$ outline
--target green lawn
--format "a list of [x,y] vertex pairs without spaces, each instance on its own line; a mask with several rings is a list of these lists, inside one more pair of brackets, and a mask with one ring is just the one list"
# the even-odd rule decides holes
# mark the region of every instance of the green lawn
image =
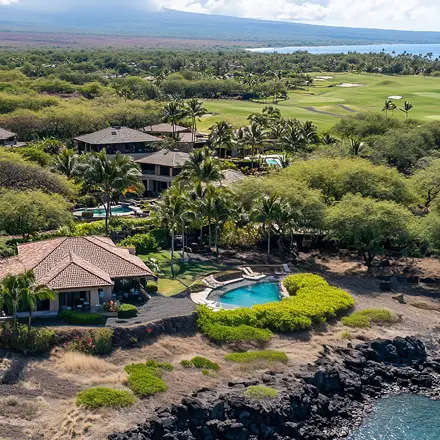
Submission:
[[[391,95],[401,95],[404,99],[395,102],[398,107],[403,105],[404,100],[410,101],[414,107],[410,114],[413,118],[426,121],[435,120],[440,120],[440,78],[417,76],[390,76],[371,74],[356,74],[320,73],[316,76],[332,76],[333,79],[315,82],[315,86],[308,91],[304,90],[289,93],[289,101],[280,101],[277,106],[285,117],[289,117],[313,121],[321,131],[329,130],[341,117],[355,114],[340,105],[346,106],[353,111],[381,111],[384,101]],[[264,106],[272,102],[260,103],[246,101],[224,100],[205,100],[204,105],[212,115],[203,117],[197,127],[202,131],[207,131],[214,122],[223,119],[236,126],[248,124],[247,118],[250,113],[261,112]],[[335,86],[342,83],[362,84],[363,87],[346,88]],[[393,117],[405,119],[404,113],[396,110]],[[331,113],[332,115],[317,113],[309,110],[304,107],[312,108],[325,112]]]
[[140,255],[140,258],[145,261],[149,258],[153,258],[157,260],[163,275],[160,277],[158,285],[160,294],[167,296],[171,296],[182,292],[195,281],[209,274],[228,269],[228,267],[212,262],[198,262],[198,261],[183,263],[181,261],[181,252],[175,252],[175,261],[174,268],[176,276],[174,280],[171,275],[170,260],[170,251],[161,251],[163,252],[153,253],[146,255]]

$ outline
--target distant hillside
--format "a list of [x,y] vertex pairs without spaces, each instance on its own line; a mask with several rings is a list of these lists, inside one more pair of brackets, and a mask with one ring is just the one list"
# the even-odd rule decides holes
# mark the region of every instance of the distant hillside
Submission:
[[32,13],[14,5],[0,5],[0,31],[25,32],[37,32],[74,33],[129,36],[133,37],[166,38],[186,40],[206,40],[245,43],[250,46],[291,45],[314,45],[378,43],[440,43],[440,32],[419,32],[319,26],[294,23],[267,21],[232,17],[197,14],[168,10],[160,12],[150,12],[133,8],[103,7],[101,2],[98,8],[91,1],[87,8],[54,13]]

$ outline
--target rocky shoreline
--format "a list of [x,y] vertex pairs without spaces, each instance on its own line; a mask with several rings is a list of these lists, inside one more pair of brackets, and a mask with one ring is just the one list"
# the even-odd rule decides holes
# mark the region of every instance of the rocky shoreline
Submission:
[[[375,399],[391,394],[404,393],[422,394],[436,398],[440,398],[440,358],[429,357],[423,342],[411,337],[388,340],[378,340],[343,349],[325,350],[321,357],[302,374],[268,372],[256,381],[230,383],[227,389],[203,389],[184,399],[181,403],[158,409],[154,418],[129,431],[110,435],[109,440],[285,440],[301,439],[327,440],[347,437],[356,425],[361,424],[366,413],[371,410]],[[279,390],[277,399],[257,401],[246,399],[243,395],[243,388],[258,384],[262,384]]]

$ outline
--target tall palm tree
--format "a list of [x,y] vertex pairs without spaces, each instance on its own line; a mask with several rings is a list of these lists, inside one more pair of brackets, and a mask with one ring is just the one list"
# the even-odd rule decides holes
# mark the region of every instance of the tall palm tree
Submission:
[[233,145],[233,133],[231,124],[230,124],[225,121],[216,122],[210,129],[211,131],[209,138],[211,145],[215,148],[219,150],[219,155],[221,155],[221,150],[224,149],[224,157],[226,157],[228,149],[232,149]]
[[311,121],[305,121],[302,125],[302,131],[304,139],[305,142],[307,147],[318,144],[320,140],[319,137],[318,133],[317,128]]
[[254,217],[257,222],[262,223],[266,231],[268,240],[267,249],[267,260],[270,261],[271,241],[271,234],[273,227],[274,223],[278,221],[281,215],[282,208],[280,207],[282,206],[280,198],[278,194],[274,194],[269,197],[264,197],[259,200],[257,204],[257,207],[254,212]]
[[176,139],[176,125],[184,118],[185,114],[183,107],[180,101],[176,100],[172,100],[174,101],[169,102],[164,106],[163,113],[163,122],[167,122],[172,124],[173,132],[173,139],[177,140]]
[[219,232],[220,228],[230,217],[233,210],[231,203],[232,198],[230,192],[222,188],[209,187],[207,194],[207,212],[210,220],[214,222],[215,233],[214,238],[214,245],[217,259],[219,255]]
[[185,103],[184,111],[189,118],[191,118],[192,124],[192,140],[194,144],[197,130],[197,120],[202,116],[207,113],[207,110],[203,107],[203,103],[196,98],[192,98]]
[[52,169],[56,172],[63,175],[69,179],[70,179],[76,176],[78,172],[78,156],[74,150],[70,149],[63,149],[59,154],[53,157],[53,162]]
[[396,108],[396,106],[392,100],[388,99],[386,101],[385,99],[384,105],[382,109],[386,114],[386,117],[388,117],[388,113],[389,111],[393,112]]
[[256,122],[252,122],[250,126],[244,128],[244,140],[251,148],[251,171],[254,167],[254,155],[256,150],[259,151],[264,146],[267,139],[267,134],[260,124]]
[[409,101],[405,101],[403,108],[400,108],[398,109],[406,114],[406,120],[408,120],[410,110],[414,107],[413,106]]
[[301,124],[297,121],[293,120],[288,120],[286,126],[282,136],[280,140],[283,150],[289,152],[293,154],[297,153],[305,148],[307,144]]
[[184,210],[185,202],[179,191],[166,191],[156,206],[156,210],[153,215],[153,220],[162,227],[166,228],[170,232],[171,238],[171,252],[170,265],[172,277],[175,278],[174,263],[175,241],[176,232],[181,228],[182,222],[182,213]]
[[85,181],[99,190],[101,194],[101,200],[105,210],[105,225],[106,233],[109,234],[108,223],[111,213],[111,202],[115,197],[119,197],[125,191],[131,189],[138,191],[142,191],[142,182],[140,178],[140,171],[138,166],[129,156],[125,156],[117,153],[115,159],[109,158],[104,149],[100,153],[90,155],[84,166],[83,175]]

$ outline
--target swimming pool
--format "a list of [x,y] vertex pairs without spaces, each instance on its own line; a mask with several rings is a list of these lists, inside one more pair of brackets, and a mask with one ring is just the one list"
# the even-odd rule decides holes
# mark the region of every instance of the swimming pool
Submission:
[[225,308],[230,308],[227,306],[243,307],[247,307],[249,308],[257,304],[264,304],[270,302],[279,302],[281,298],[278,282],[265,282],[263,283],[255,283],[236,288],[225,293],[218,297],[218,301],[221,305],[225,305]]
[[268,165],[271,166],[281,166],[281,163],[279,159],[273,158],[266,158],[265,160]]
[[[82,216],[84,212],[93,212],[93,217],[96,218],[105,218],[105,209],[98,207],[99,208],[94,208],[80,209],[75,211],[73,215],[80,217]],[[116,206],[112,207],[111,212],[112,216],[126,216],[134,213],[134,212],[131,208],[124,206]]]

